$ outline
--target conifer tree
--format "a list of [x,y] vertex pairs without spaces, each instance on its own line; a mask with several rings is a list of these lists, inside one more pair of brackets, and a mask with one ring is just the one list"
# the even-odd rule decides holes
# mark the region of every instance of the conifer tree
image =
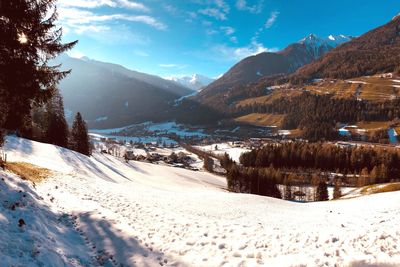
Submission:
[[284,179],[284,199],[287,200],[293,200],[292,188],[291,183],[289,177],[288,177]]
[[334,187],[333,198],[336,199],[340,198],[342,195],[341,186],[342,182],[340,178],[336,177],[335,176]]
[[326,182],[323,180],[322,179],[318,185],[317,190],[317,201],[325,201],[329,200],[329,198],[327,186]]
[[68,126],[65,118],[63,100],[58,90],[57,89],[52,98],[49,102],[47,106],[47,110],[48,114],[47,113],[48,125],[46,131],[46,136],[45,138],[47,142],[60,146],[64,147],[68,147]]
[[86,155],[88,156],[91,154],[90,147],[88,132],[86,124],[82,118],[81,114],[78,112],[75,117],[72,127],[71,132],[71,149]]
[[3,108],[0,108],[4,122],[0,127],[16,130],[22,130],[25,126],[29,127],[31,110],[34,105],[40,105],[46,102],[54,92],[58,82],[68,74],[68,72],[60,71],[58,66],[49,66],[48,62],[59,54],[72,48],[77,42],[61,44],[62,29],[56,27],[55,22],[57,18],[55,7],[56,0],[12,0],[12,1],[0,1],[0,98]]

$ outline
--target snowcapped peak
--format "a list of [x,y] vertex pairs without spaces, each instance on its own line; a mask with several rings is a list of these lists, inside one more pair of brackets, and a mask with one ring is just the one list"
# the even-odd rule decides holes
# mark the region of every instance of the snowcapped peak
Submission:
[[400,13],[398,14],[392,18],[392,21],[396,20],[400,18]]
[[332,35],[332,34],[325,38],[321,37],[318,36],[314,34],[311,34],[306,37],[300,40],[299,43],[305,45],[308,51],[313,54],[315,58],[319,57],[324,53],[330,50],[331,49],[351,40],[351,37],[350,37],[343,35]]
[[342,35],[330,35],[326,38],[320,37],[314,34],[311,34],[306,37],[300,40],[299,43],[307,45],[319,46],[328,45],[334,47],[335,47],[343,43],[351,40],[351,37],[346,36],[341,34]]
[[209,84],[214,81],[214,79],[198,74],[192,74],[194,75],[180,76],[174,76],[168,77],[165,79],[171,80],[184,86],[193,90],[197,91],[201,89]]

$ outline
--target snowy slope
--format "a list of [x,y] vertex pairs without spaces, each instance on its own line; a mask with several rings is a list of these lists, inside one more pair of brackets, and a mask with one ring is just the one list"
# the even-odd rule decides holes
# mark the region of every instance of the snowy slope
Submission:
[[[88,248],[79,232],[72,227],[74,221],[72,217],[59,211],[55,211],[49,207],[43,198],[48,194],[38,195],[31,184],[8,172],[0,171],[0,203],[0,266],[89,266],[92,258],[95,254]],[[26,225],[18,226],[21,218]]]
[[[49,168],[55,172],[54,177],[37,185],[36,194],[46,196],[44,200],[53,210],[75,215],[76,226],[98,256],[105,264],[136,266],[284,266],[364,266],[368,264],[400,264],[400,251],[397,245],[400,239],[400,232],[397,227],[400,216],[400,193],[385,193],[347,200],[302,204],[252,195],[228,193],[224,190],[225,182],[224,178],[205,173],[135,162],[126,163],[113,157],[96,154],[91,158],[63,149],[9,136],[6,148],[10,161],[25,161]],[[51,203],[47,195],[50,191],[54,199]],[[71,249],[65,246],[65,254]]]
[[231,159],[239,163],[240,158],[241,154],[245,153],[250,151],[250,149],[241,147],[236,147],[232,145],[229,143],[220,143],[216,144],[203,146],[197,146],[197,148],[198,148],[205,151],[211,152],[218,155],[224,155],[226,152],[230,157]]

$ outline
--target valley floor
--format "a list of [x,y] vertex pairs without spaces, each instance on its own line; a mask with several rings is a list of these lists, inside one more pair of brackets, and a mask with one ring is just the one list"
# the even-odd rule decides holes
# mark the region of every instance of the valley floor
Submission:
[[[395,266],[400,263],[400,230],[397,226],[400,219],[400,192],[376,194],[353,199],[313,203],[295,203],[253,195],[229,193],[225,189],[225,178],[206,173],[138,162],[126,162],[108,155],[95,154],[90,158],[68,150],[15,137],[8,137],[5,150],[10,161],[31,163],[52,170],[51,177],[33,187],[27,182],[17,180],[16,176],[7,172],[0,172],[5,181],[1,185],[0,230],[5,239],[0,241],[0,259],[6,259],[9,265],[82,266],[102,265],[107,266],[337,266]],[[17,207],[14,211],[3,201],[15,202],[20,190],[27,193],[29,200],[24,207]],[[16,222],[21,217],[28,218],[25,226],[19,227]]]

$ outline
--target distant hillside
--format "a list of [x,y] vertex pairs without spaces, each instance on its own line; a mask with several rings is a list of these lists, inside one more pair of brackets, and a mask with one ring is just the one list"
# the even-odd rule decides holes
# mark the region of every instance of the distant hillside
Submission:
[[141,73],[129,70],[119,65],[101,62],[93,60],[72,58],[62,54],[54,63],[62,63],[62,69],[72,69],[72,73],[60,83],[61,92],[64,98],[65,106],[68,115],[80,111],[88,123],[89,127],[94,128],[117,127],[147,120],[155,120],[163,118],[166,114],[164,112],[174,100],[182,96],[193,93],[193,91],[175,83],[156,76]]
[[331,51],[318,60],[299,69],[291,78],[292,82],[307,81],[317,78],[339,78],[343,79],[393,71],[400,66],[400,17],[396,16],[388,23],[380,27],[370,31],[359,37]]
[[317,59],[329,51],[341,44],[352,39],[344,35],[336,36],[331,35],[324,39],[312,34],[296,43],[292,44],[282,51],[276,53],[266,52],[253,56],[244,59],[235,65],[226,73],[222,77],[215,81],[201,91],[199,95],[200,99],[204,100],[208,98],[212,98],[216,94],[225,92],[235,87],[253,83],[264,77],[279,74],[286,74],[294,72],[300,67]]

